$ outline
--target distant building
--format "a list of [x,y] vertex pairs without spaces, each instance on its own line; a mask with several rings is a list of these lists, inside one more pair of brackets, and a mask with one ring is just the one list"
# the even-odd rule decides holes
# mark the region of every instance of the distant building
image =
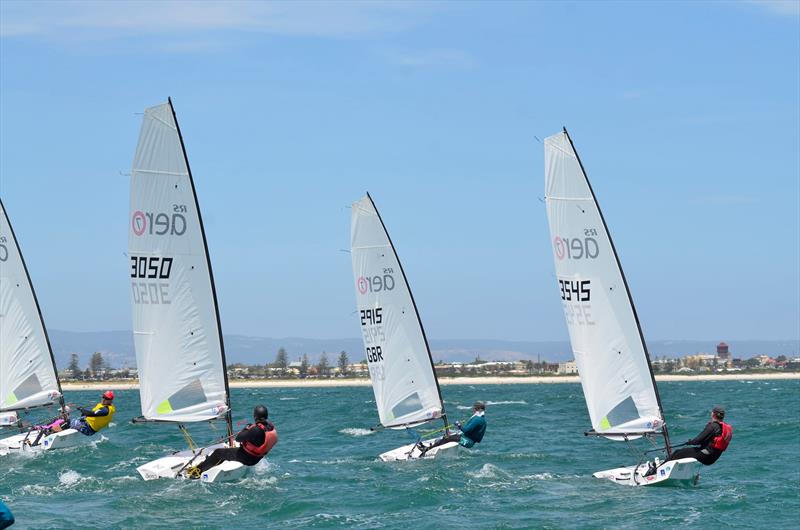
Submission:
[[560,375],[573,374],[578,374],[577,364],[573,359],[573,361],[569,361],[558,364],[558,368],[556,373]]
[[684,366],[696,371],[701,368],[706,368],[715,367],[717,362],[717,356],[707,353],[698,353],[693,355],[689,355],[683,358],[683,362]]
[[717,346],[717,355],[721,360],[727,360],[731,358],[731,355],[729,351],[729,346],[724,342],[720,342]]

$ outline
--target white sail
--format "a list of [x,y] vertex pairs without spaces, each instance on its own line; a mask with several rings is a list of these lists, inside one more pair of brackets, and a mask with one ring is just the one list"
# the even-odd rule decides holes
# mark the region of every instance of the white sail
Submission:
[[194,188],[171,101],[146,109],[132,169],[129,226],[129,266],[135,347],[139,374],[141,407],[144,419],[160,421],[191,422],[217,418],[228,410],[227,380],[214,289],[202,225]]
[[565,131],[545,139],[545,189],[547,212],[558,283],[572,346],[593,428],[596,432],[606,435],[617,433],[644,433],[660,431],[663,422],[654,381],[651,374],[645,347],[633,306],[616,253],[592,190],[569,137]]
[[443,413],[443,406],[427,343],[407,281],[389,237],[371,198],[367,196],[352,204],[351,229],[351,253],[358,311],[369,370],[381,424],[388,427],[420,423],[441,417]]
[[45,406],[55,403],[61,397],[61,390],[55,369],[54,360],[35,294],[5,208],[0,202],[0,299],[0,412]]

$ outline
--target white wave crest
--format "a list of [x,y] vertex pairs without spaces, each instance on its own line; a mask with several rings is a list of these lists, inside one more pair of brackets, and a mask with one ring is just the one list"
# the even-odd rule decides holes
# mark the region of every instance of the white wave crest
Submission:
[[339,433],[348,435],[356,437],[366,436],[374,434],[375,431],[369,429],[361,428],[345,428],[338,431]]
[[487,401],[484,403],[488,406],[503,405],[520,404],[523,405],[527,405],[528,403],[526,401],[522,400],[509,400],[507,401]]
[[481,469],[475,472],[467,472],[467,475],[471,476],[471,477],[483,479],[484,478],[497,478],[506,477],[508,474],[500,468],[491,464],[485,463],[481,468]]
[[279,400],[282,401],[294,400],[298,400],[300,398],[294,397],[280,397]]
[[63,485],[68,486],[72,486],[81,482],[86,479],[80,475],[77,471],[71,470],[67,470],[59,475],[59,482]]
[[253,467],[255,474],[260,475],[267,474],[278,470],[278,465],[266,459],[263,459]]
[[530,475],[524,475],[519,478],[526,480],[549,480],[554,478],[553,474],[547,472],[543,473],[537,473]]

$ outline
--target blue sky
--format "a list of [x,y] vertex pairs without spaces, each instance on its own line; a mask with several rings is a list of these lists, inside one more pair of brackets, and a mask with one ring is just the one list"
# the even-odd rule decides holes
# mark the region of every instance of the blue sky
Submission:
[[131,328],[126,258],[129,172],[143,109],[173,96],[204,215],[225,332],[263,336],[348,337],[358,335],[348,247],[350,203],[369,190],[379,207],[403,262],[430,338],[567,339],[555,278],[543,202],[543,138],[567,126],[586,167],[616,243],[648,339],[800,338],[800,2],[359,3],[19,2],[0,2],[0,191],[22,245],[49,327],[73,331]]

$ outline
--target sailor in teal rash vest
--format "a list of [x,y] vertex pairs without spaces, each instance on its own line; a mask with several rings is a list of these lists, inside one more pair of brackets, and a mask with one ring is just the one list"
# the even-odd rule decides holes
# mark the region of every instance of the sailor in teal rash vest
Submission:
[[456,442],[463,447],[469,448],[473,447],[476,443],[480,443],[484,436],[486,430],[487,424],[485,417],[485,404],[478,400],[473,406],[473,415],[462,427],[457,421],[455,425],[457,426],[460,432],[447,435],[428,446],[424,446],[420,441],[421,457],[430,449],[450,442]]

